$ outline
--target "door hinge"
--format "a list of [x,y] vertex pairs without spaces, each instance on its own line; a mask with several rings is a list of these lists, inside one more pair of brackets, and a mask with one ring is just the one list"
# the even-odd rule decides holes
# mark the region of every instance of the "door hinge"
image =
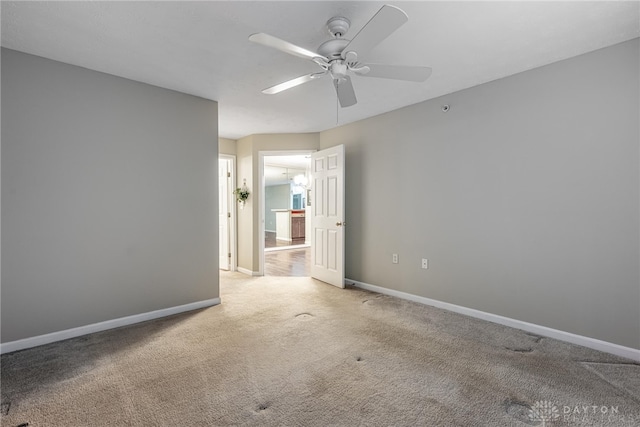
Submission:
[[229,219],[230,217],[231,219],[231,214],[229,211],[227,215]]
[[227,177],[230,178],[231,177],[231,173],[229,172],[227,172]]
[[231,258],[231,253],[228,253],[228,258]]

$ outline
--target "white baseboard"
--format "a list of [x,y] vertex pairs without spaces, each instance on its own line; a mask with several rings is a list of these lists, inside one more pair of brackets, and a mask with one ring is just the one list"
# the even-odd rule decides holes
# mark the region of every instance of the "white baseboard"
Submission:
[[0,354],[7,353],[51,343],[88,334],[133,324],[194,310],[217,305],[221,303],[220,297],[191,303],[124,317],[105,321],[83,326],[33,337],[18,340],[0,344]]
[[361,282],[350,279],[345,279],[345,284],[352,284],[359,288],[439,308],[499,324],[519,329],[539,335],[552,338],[619,356],[640,362],[640,350],[563,331],[506,317],[477,310],[403,292]]
[[252,271],[241,267],[238,267],[237,270],[238,272],[251,276],[260,276],[259,272]]

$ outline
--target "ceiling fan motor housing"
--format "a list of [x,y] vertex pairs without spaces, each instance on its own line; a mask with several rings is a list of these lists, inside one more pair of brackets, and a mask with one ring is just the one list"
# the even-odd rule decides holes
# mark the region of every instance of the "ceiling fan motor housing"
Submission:
[[341,54],[344,49],[349,43],[350,41],[345,39],[339,38],[334,38],[322,43],[318,49],[318,53],[326,58],[330,61],[337,59],[341,59]]

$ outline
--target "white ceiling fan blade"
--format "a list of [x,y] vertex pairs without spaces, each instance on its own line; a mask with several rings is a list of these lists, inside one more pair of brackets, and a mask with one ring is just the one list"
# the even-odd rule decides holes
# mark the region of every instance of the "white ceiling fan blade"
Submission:
[[410,81],[419,82],[423,82],[429,78],[432,72],[431,67],[413,66],[401,66],[381,64],[367,64],[362,68],[369,68],[369,72],[356,74],[366,77],[372,77]]
[[345,76],[345,80],[338,82],[338,79],[334,80],[334,84],[339,101],[342,108],[348,107],[356,104],[357,101],[354,89],[351,80],[348,76]]
[[327,59],[321,55],[288,42],[264,33],[256,33],[249,36],[249,40],[256,43],[279,50],[286,53],[307,59],[322,58],[328,61]]
[[358,33],[342,51],[342,57],[344,58],[347,52],[353,51],[357,53],[360,57],[364,56],[373,48],[399,28],[401,26],[409,20],[405,12],[394,6],[384,5]]
[[301,76],[296,78],[262,90],[262,93],[272,95],[294,87],[318,78],[323,76],[327,74],[327,72],[321,72],[317,73],[313,73]]

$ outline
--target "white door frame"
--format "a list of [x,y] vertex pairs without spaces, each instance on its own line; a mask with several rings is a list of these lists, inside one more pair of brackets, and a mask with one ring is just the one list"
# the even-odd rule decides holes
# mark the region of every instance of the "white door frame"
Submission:
[[259,231],[259,265],[258,276],[264,276],[265,252],[265,191],[264,168],[264,158],[270,156],[304,155],[316,152],[318,150],[312,149],[306,150],[285,150],[263,151],[258,151],[259,159],[259,170],[258,174],[260,191],[259,200],[259,211],[258,215]]
[[230,179],[228,182],[228,203],[230,214],[231,214],[229,224],[229,250],[231,254],[230,261],[230,271],[237,271],[237,258],[236,254],[237,242],[236,224],[237,204],[233,192],[236,187],[236,156],[227,154],[219,154],[218,159],[227,160],[229,165]]

